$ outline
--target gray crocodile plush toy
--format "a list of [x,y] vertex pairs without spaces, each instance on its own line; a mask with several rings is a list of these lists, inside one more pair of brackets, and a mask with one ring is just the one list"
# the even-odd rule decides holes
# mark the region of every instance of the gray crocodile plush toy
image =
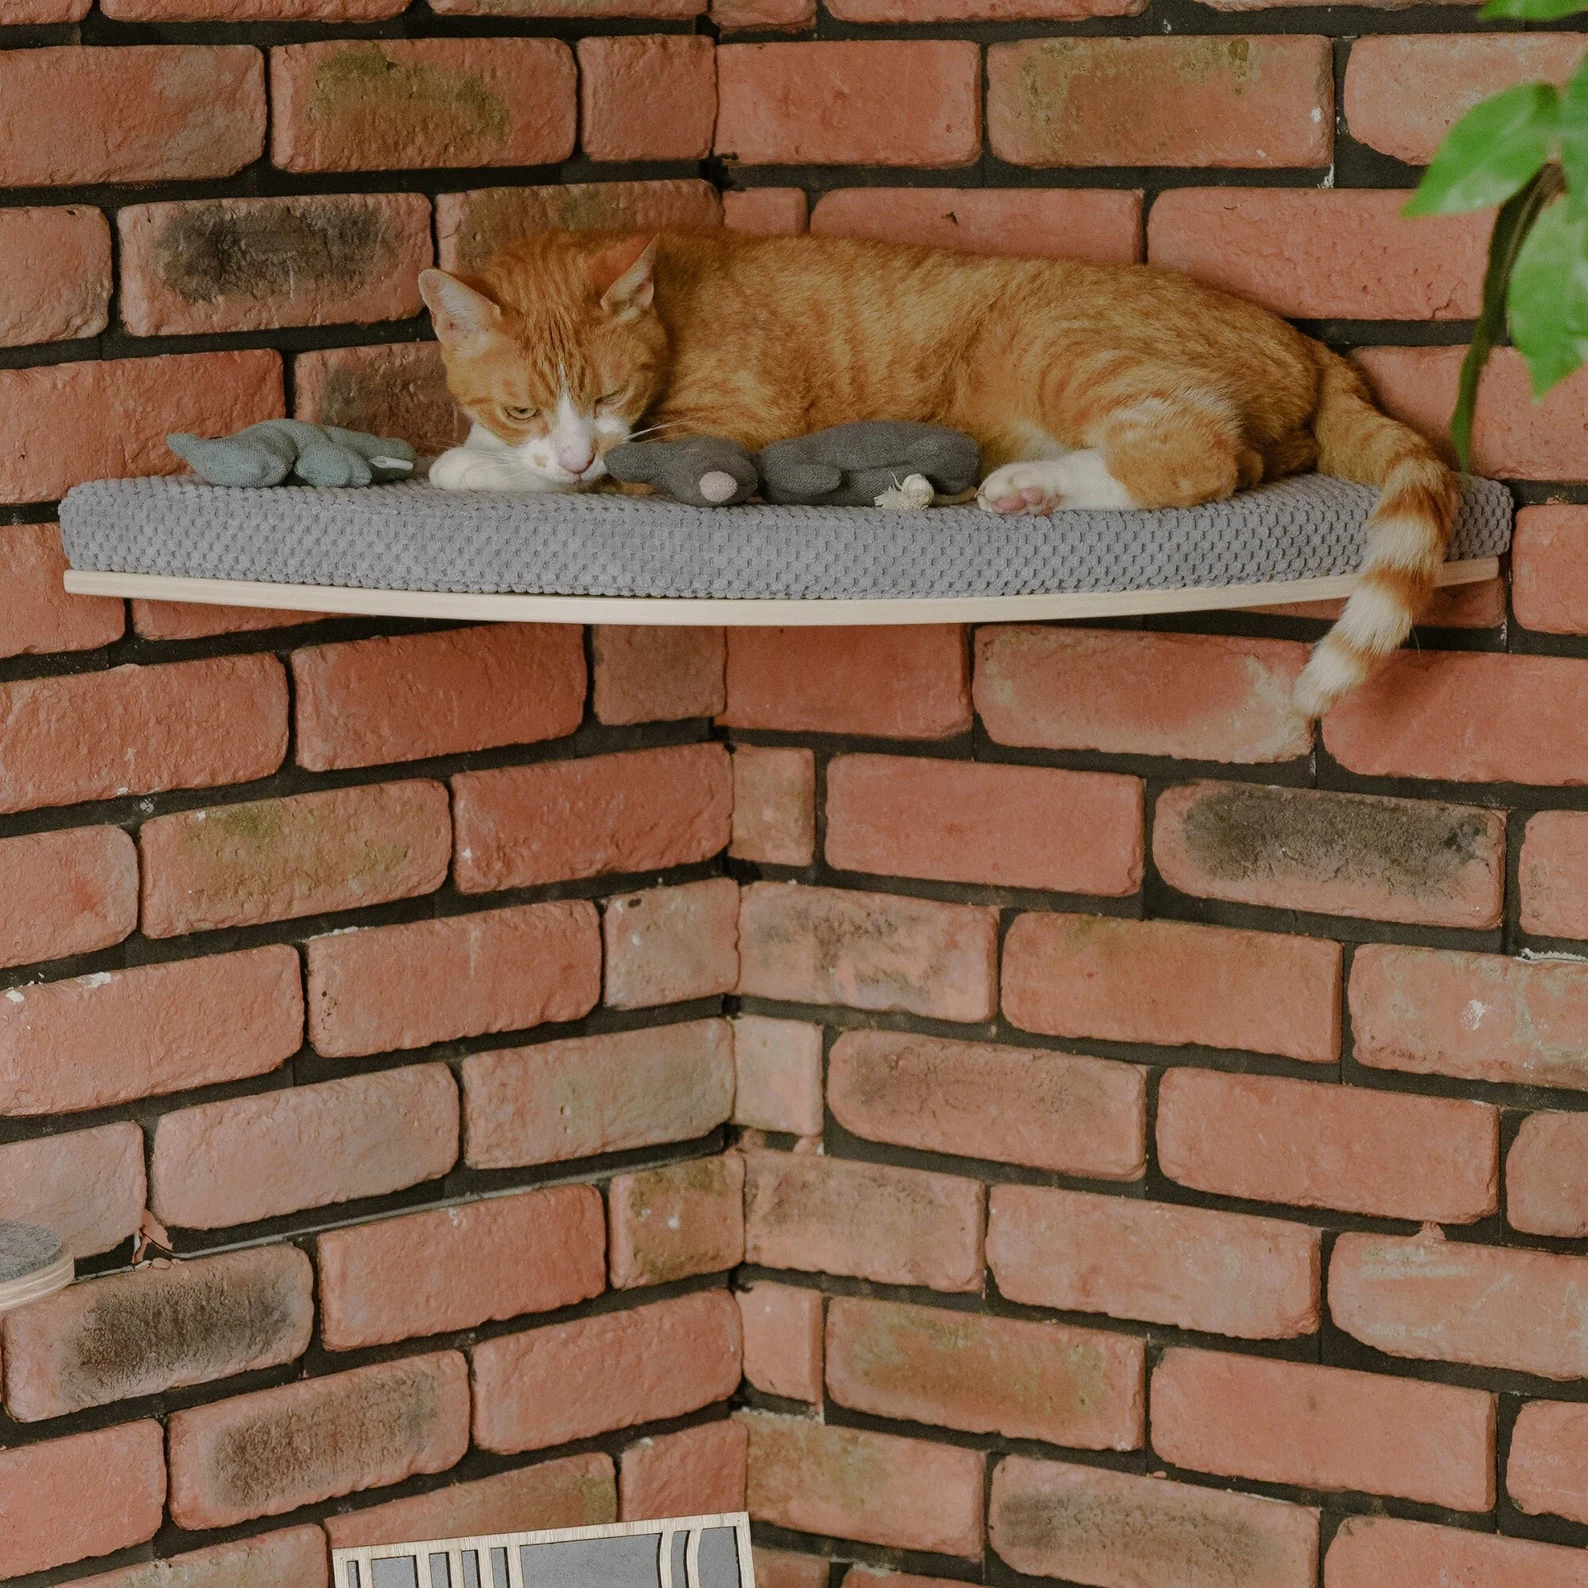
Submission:
[[934,496],[957,497],[977,486],[980,470],[979,447],[969,435],[944,427],[909,421],[868,421],[834,427],[795,439],[773,443],[757,454],[726,438],[696,437],[675,441],[626,443],[608,451],[605,462],[612,477],[626,482],[650,484],[681,501],[699,506],[730,505],[757,491],[765,501],[778,504],[920,507],[929,505]]
[[405,441],[281,418],[257,423],[230,437],[206,440],[183,432],[166,436],[168,446],[210,484],[243,487],[276,486],[292,477],[308,486],[355,487],[411,477],[417,458],[416,450]]

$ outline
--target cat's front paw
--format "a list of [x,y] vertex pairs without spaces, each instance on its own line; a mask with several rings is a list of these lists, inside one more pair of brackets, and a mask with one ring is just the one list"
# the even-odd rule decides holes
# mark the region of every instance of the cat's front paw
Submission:
[[524,492],[556,491],[561,487],[505,458],[465,446],[450,449],[435,460],[430,469],[429,480],[432,485],[448,490],[478,490]]
[[1063,509],[1131,508],[1135,505],[1126,489],[1109,473],[1100,451],[1080,450],[1058,459],[1019,461],[994,470],[981,485],[977,500],[983,510],[1006,515],[1048,515]]

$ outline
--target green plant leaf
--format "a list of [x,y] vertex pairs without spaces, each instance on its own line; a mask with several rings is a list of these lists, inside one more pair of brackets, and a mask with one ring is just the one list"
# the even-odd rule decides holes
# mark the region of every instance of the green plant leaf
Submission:
[[1567,202],[1574,217],[1588,214],[1588,55],[1567,84],[1560,98],[1558,112],[1561,161],[1568,188]]
[[1556,20],[1588,9],[1588,0],[1490,0],[1479,13],[1480,19],[1507,19],[1545,21]]
[[1565,203],[1554,203],[1540,213],[1515,258],[1509,289],[1509,321],[1513,342],[1528,362],[1535,399],[1579,367],[1588,355],[1588,217],[1572,217]]
[[1550,84],[1530,83],[1504,90],[1477,104],[1447,134],[1403,214],[1414,215],[1463,212],[1500,203],[1519,191],[1549,158],[1559,129],[1558,93]]

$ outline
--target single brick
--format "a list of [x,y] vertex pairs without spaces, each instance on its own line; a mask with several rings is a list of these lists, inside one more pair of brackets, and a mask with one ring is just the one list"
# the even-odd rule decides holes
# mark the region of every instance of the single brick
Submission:
[[92,0],[0,0],[0,25],[46,25],[54,23],[75,23],[81,21],[90,7]]
[[1027,913],[1015,918],[1004,943],[1003,1004],[1007,1019],[1024,1029],[1050,1035],[1173,1045],[1190,1044],[1277,1054],[1308,1062],[1331,1063],[1339,1057],[1341,950],[1336,942],[1167,921],[1138,921],[1069,914]]
[[140,1544],[152,1538],[162,1525],[166,1475],[161,1424],[145,1420],[0,1451],[0,1490],[7,1504],[0,1514],[0,1574],[12,1578]]
[[1496,91],[1538,78],[1564,84],[1584,50],[1582,41],[1565,34],[1515,32],[1489,35],[1429,34],[1359,38],[1353,43],[1344,79],[1343,109],[1351,135],[1357,141],[1407,163],[1426,165],[1454,123],[1477,103]]
[[[747,627],[729,629],[727,640],[727,709],[720,719],[728,727],[862,735],[898,739],[941,739],[968,731],[972,723],[968,668],[963,631],[958,625],[894,625],[864,628],[807,627],[803,628]],[[893,49],[894,44],[859,47]]]
[[981,152],[980,48],[970,41],[891,40],[726,45],[717,54],[718,110],[714,151],[732,164],[859,165],[942,168],[971,165]]
[[744,1261],[744,1162],[742,1156],[731,1154],[615,1176],[608,1186],[611,1280],[617,1289],[668,1283],[694,1275],[726,1272]]
[[1531,1234],[1576,1238],[1588,1236],[1588,1115],[1573,1113],[1534,1113],[1524,1118],[1506,1158],[1506,1213],[1510,1226]]
[[812,750],[800,748],[769,748],[741,745],[735,747],[732,758],[733,786],[732,830],[728,853],[736,858],[777,865],[807,866],[815,857],[815,758]]
[[7,990],[0,1002],[0,1114],[27,1116],[78,1111],[268,1073],[294,1054],[302,1042],[303,1004],[297,954],[289,945],[275,945],[193,961],[154,964]]
[[590,1186],[563,1186],[499,1197],[331,1231],[320,1236],[317,1245],[322,1341],[328,1350],[343,1350],[474,1328],[480,1324],[568,1306],[600,1294],[605,1287],[605,1222],[600,1193]]
[[1469,1530],[1387,1517],[1346,1517],[1329,1548],[1325,1565],[1325,1588],[1380,1588],[1392,1582],[1398,1588],[1441,1588],[1468,1583],[1486,1588],[1584,1588],[1588,1583],[1588,1561],[1581,1550]]
[[852,1030],[840,1035],[831,1052],[827,1094],[835,1119],[854,1135],[922,1150],[1023,1165],[1078,1176],[1115,1180],[1139,1179],[1145,1168],[1146,1074],[1135,1065],[1039,1050],[965,1042],[892,1031]]
[[1173,1068],[1162,1077],[1156,1118],[1159,1165],[1169,1178],[1202,1191],[1248,1199],[1447,1224],[1470,1223],[1498,1211],[1498,1111],[1487,1104],[1276,1078]]
[[44,1225],[58,1235],[66,1252],[77,1259],[112,1250],[137,1231],[146,1199],[143,1133],[135,1123],[121,1122],[81,1131],[44,1136],[0,1146],[0,1204],[8,1218]]
[[1588,1406],[1534,1400],[1522,1406],[1513,1429],[1505,1477],[1507,1492],[1518,1509],[1529,1515],[1549,1514],[1588,1523]]
[[879,755],[837,756],[828,766],[825,853],[828,864],[842,870],[1114,896],[1135,893],[1141,884],[1143,786],[1140,780],[1111,774]]
[[[799,235],[807,231],[809,207],[806,194],[802,189],[765,187],[735,192],[724,192],[722,196],[723,222],[730,229],[764,235]],[[724,32],[734,25],[760,27],[760,22],[732,24],[727,17],[752,7],[761,9],[757,0],[746,0],[744,7],[727,0],[727,6],[719,2],[712,13]],[[814,24],[814,0],[809,1],[810,22],[798,22],[797,27]],[[806,0],[794,0],[794,9],[804,12]],[[767,9],[778,10],[777,0],[772,0]]]
[[155,1128],[150,1175],[150,1207],[166,1224],[193,1229],[224,1228],[305,1209],[387,1194],[446,1174],[457,1158],[458,1108],[456,1087],[445,1065],[435,1064],[380,1072],[192,1107],[162,1115]]
[[203,603],[156,601],[134,598],[130,604],[134,631],[141,638],[155,640],[182,640],[295,626],[325,621],[327,616],[315,613]]
[[451,849],[450,809],[445,786],[431,781],[408,781],[195,810],[146,821],[138,834],[143,868],[143,932],[152,938],[358,908],[435,891],[446,879]]
[[621,1455],[619,1473],[620,1511],[624,1521],[739,1512],[746,1508],[747,1433],[741,1422],[720,1421],[668,1435],[643,1439],[628,1447]]
[[997,1464],[991,1486],[988,1527],[993,1550],[1019,1573],[1123,1588],[1314,1588],[1318,1556],[1318,1513],[1315,1509],[1123,1472],[1010,1455]]
[[[465,440],[470,423],[448,392],[439,344],[428,342],[325,349],[297,354],[294,359],[295,417],[314,423],[329,424],[409,440],[424,455],[435,455]],[[516,692],[511,698],[521,710],[523,697]]]
[[875,1010],[897,1010],[945,1020],[970,1022],[990,1019],[996,1006],[997,920],[994,909],[890,895],[760,882],[741,889],[739,993],[767,998]]
[[455,1466],[468,1448],[470,1407],[468,1367],[461,1353],[443,1352],[312,1379],[170,1414],[168,1421],[171,1520],[189,1530],[225,1526],[257,1516],[275,1515],[344,1494],[395,1483],[414,1474],[440,1472]]
[[[505,187],[438,195],[435,206],[439,264],[448,271],[477,272],[500,246],[535,230],[603,228],[626,231],[656,230],[665,227],[708,229],[722,225],[722,204],[714,187],[700,178],[663,180],[587,183],[533,187]],[[692,14],[704,7],[704,0],[686,0]],[[584,7],[584,0],[567,0],[572,5]]]
[[979,1451],[849,1428],[827,1426],[801,1418],[746,1411],[738,1415],[749,1432],[747,1503],[752,1519],[797,1531],[979,1560],[983,1542],[982,1502],[984,1458]]
[[[725,630],[707,627],[622,625],[596,625],[591,629],[594,664],[593,708],[598,722],[613,725],[710,717],[725,709]],[[625,42],[622,38],[584,40],[584,44]]]
[[26,1423],[284,1364],[302,1356],[309,1344],[314,1320],[313,1273],[308,1257],[291,1245],[277,1245],[87,1280],[7,1315],[4,1324],[5,1403],[10,1416]]
[[613,873],[645,873],[708,859],[727,847],[731,826],[731,773],[726,750],[721,744],[699,743],[461,774],[453,778],[456,886],[466,894]]
[[1471,319],[1478,314],[1491,220],[1487,213],[1413,218],[1401,214],[1410,193],[1393,190],[1210,188],[1173,189],[1154,204],[1148,228],[1148,259],[1293,317],[1416,320]]
[[[592,14],[588,0],[439,0],[433,8],[441,15],[463,15],[559,17],[588,21]],[[604,0],[600,16],[628,17],[661,20],[687,20],[704,12],[707,0]]]
[[1135,1319],[1247,1339],[1283,1339],[1314,1333],[1319,1325],[1320,1232],[1292,1222],[1039,1187],[997,1185],[990,1196],[986,1259],[1003,1297],[1024,1304]]
[[835,0],[831,13],[841,19],[856,23],[901,24],[964,21],[1002,22],[1032,20],[1082,20],[1094,17],[1136,16],[1146,9],[1147,0]]
[[[43,187],[206,179],[230,176],[258,159],[263,151],[266,115],[263,57],[258,50],[244,46],[164,45],[93,47],[75,43],[57,47],[9,50],[0,56],[0,100],[8,109],[0,131],[0,187]],[[213,407],[222,387],[216,382],[200,394],[209,404],[214,433],[227,433],[232,424]],[[114,447],[124,435],[109,414],[91,428]]]
[[826,1557],[806,1555],[756,1546],[753,1551],[757,1588],[828,1588],[830,1577],[830,1563]]
[[397,16],[406,8],[402,0],[102,0],[101,11],[108,17],[122,21],[177,22],[298,22],[325,23],[378,21]]
[[130,206],[117,212],[122,281],[120,312],[125,328],[135,335],[177,335],[407,319],[422,309],[415,276],[432,262],[429,200],[418,193],[189,201]]
[[[872,238],[991,255],[1079,259],[1130,264],[1142,258],[1142,194],[1138,191],[1063,189],[848,188],[829,192],[821,196],[809,221],[812,235]],[[867,9],[924,9],[913,0],[838,0],[844,14]],[[1021,9],[1068,7],[1072,0],[1012,0]],[[1001,6],[1005,0],[982,0],[985,10]],[[949,0],[949,4],[976,4],[978,0]]]
[[1513,602],[1517,621],[1527,628],[1546,633],[1578,634],[1588,632],[1588,509],[1565,505],[1544,505],[1521,508],[1516,515],[1512,544]]
[[822,1075],[822,1028],[813,1024],[740,1014],[733,1021],[736,1086],[733,1120],[738,1125],[808,1137],[821,1135],[823,1124]]
[[717,108],[715,44],[709,37],[687,34],[593,36],[578,41],[581,143],[584,153],[594,161],[667,160],[700,160],[710,155]]
[[0,899],[5,899],[5,911],[0,916],[0,967],[64,958],[105,948],[126,938],[138,926],[138,860],[132,839],[118,827],[95,826],[0,839]]
[[613,1459],[602,1452],[591,1452],[514,1469],[472,1482],[451,1482],[435,1491],[324,1519],[325,1531],[332,1548],[352,1548],[365,1545],[606,1524],[618,1519]]
[[745,1379],[764,1393],[811,1402],[821,1402],[823,1379],[823,1297],[820,1291],[759,1280],[736,1294],[743,1330]]
[[[281,356],[270,350],[161,355],[149,358],[77,362],[0,371],[0,502],[39,502],[59,499],[75,483],[107,477],[175,474],[186,466],[165,444],[165,435],[176,430],[226,434],[283,413]],[[0,53],[0,101],[5,96],[6,59],[53,52],[21,49]],[[81,414],[95,413],[94,425],[79,423]]]
[[1002,625],[976,631],[975,706],[991,739],[998,743],[1046,749],[1094,750],[1251,764],[1291,760],[1310,752],[1311,727],[1291,709],[1290,694],[1309,653],[1304,646],[1289,642],[1232,637]]
[[1153,830],[1153,860],[1164,880],[1185,894],[1281,909],[1463,928],[1492,928],[1499,924],[1503,907],[1506,821],[1504,812],[1428,801],[1206,781],[1170,787],[1158,797]]
[[[107,326],[111,277],[110,231],[104,215],[97,209],[80,206],[9,209],[0,215],[0,265],[9,283],[6,303],[0,305],[0,346],[18,346],[98,336]],[[8,19],[0,9],[0,23]]]
[[296,694],[297,761],[309,770],[322,771],[413,760],[561,737],[573,732],[584,716],[585,675],[580,628],[565,625],[505,624],[328,645],[295,651],[291,657]]
[[1129,1336],[888,1302],[834,1297],[828,1307],[825,1379],[837,1403],[876,1416],[1005,1437],[1034,1439],[1078,1448],[1122,1450],[1141,1448],[1145,1426],[1144,1343]]
[[576,900],[524,905],[486,913],[333,934],[311,939],[307,947],[309,1035],[317,1053],[344,1058],[580,1018],[599,1002],[601,962],[598,919],[592,903]]
[[497,1337],[474,1347],[475,1443],[483,1449],[508,1453],[556,1445],[621,1428],[678,1417],[729,1397],[740,1383],[742,1356],[737,1309],[726,1290],[696,1293],[634,1309]]
[[1494,1506],[1495,1397],[1487,1392],[1298,1362],[1271,1361],[1252,1356],[1176,1348],[1166,1352],[1152,1377],[1151,1412],[1154,1454],[1179,1467],[1207,1473],[1327,1491],[1361,1491],[1469,1511],[1487,1511]]
[[639,1030],[559,1040],[518,1049],[469,1055],[462,1063],[465,1119],[465,1160],[472,1168],[495,1169],[554,1162],[703,1137],[728,1119],[733,1109],[734,1081],[731,1028],[724,1020],[706,1020]]
[[249,1588],[266,1583],[292,1584],[292,1588],[328,1588],[329,1574],[325,1532],[312,1523],[150,1561],[87,1579],[77,1579],[83,1588]]
[[0,526],[0,578],[7,591],[6,605],[0,612],[0,657],[94,649],[120,639],[125,629],[125,603],[119,599],[68,595],[62,587],[62,578],[68,566],[57,525],[50,523]]
[[1588,1042],[1583,1038],[1588,1011],[1588,966],[1559,962],[1535,963],[1501,956],[1376,944],[1359,947],[1353,961],[1349,996],[1356,1057],[1364,1066],[1503,1083],[1588,1089]]
[[668,1004],[733,992],[738,976],[737,933],[738,883],[721,876],[675,887],[659,888],[607,900],[602,921],[605,951],[605,1005],[624,1009]]
[[[1588,477],[1588,375],[1568,378],[1535,402],[1526,365],[1514,349],[1499,349],[1486,367],[1474,414],[1472,471],[1508,479],[1574,480]],[[1449,420],[1455,404],[1463,349],[1459,347],[1363,348],[1356,356],[1386,410],[1442,445],[1447,444]]]
[[989,146],[998,158],[1023,166],[1325,167],[1332,160],[1334,115],[1330,40],[1320,37],[1149,37],[1135,38],[1050,38],[992,45],[987,57]]
[[371,171],[431,167],[528,166],[560,163],[574,151],[576,120],[576,74],[572,50],[561,40],[497,37],[402,39],[374,42],[331,40],[271,49],[272,164],[291,171]]
[[1581,1289],[1588,1280],[1588,1259],[1446,1241],[1432,1225],[1416,1238],[1343,1233],[1336,1242],[1329,1269],[1328,1300],[1334,1323],[1346,1333],[1386,1355],[1508,1369],[1558,1380],[1581,1378],[1588,1372],[1588,1345],[1579,1322]]
[[[1574,658],[1408,650],[1398,653],[1381,673],[1353,693],[1323,721],[1324,742],[1330,754],[1348,770],[1364,775],[1571,786],[1588,780],[1588,666]],[[1459,704],[1460,720],[1447,716]]]
[[922,1286],[945,1292],[975,1292],[981,1289],[983,1269],[983,1188],[977,1181],[944,1174],[802,1154],[752,1152],[746,1156],[745,1255],[748,1262],[768,1267],[851,1276],[886,1284]]

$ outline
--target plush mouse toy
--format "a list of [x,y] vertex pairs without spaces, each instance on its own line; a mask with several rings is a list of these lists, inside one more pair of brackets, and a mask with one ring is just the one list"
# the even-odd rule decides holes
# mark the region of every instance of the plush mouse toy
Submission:
[[408,442],[282,418],[258,423],[230,437],[208,440],[185,433],[167,435],[167,445],[211,485],[258,487],[280,485],[291,475],[307,485],[334,487],[362,486],[407,478],[414,470],[417,454]]
[[761,477],[753,454],[740,443],[721,437],[689,437],[677,441],[625,443],[610,449],[604,457],[609,474],[626,483],[648,483],[678,501],[697,506],[725,506],[744,501],[760,487]]

